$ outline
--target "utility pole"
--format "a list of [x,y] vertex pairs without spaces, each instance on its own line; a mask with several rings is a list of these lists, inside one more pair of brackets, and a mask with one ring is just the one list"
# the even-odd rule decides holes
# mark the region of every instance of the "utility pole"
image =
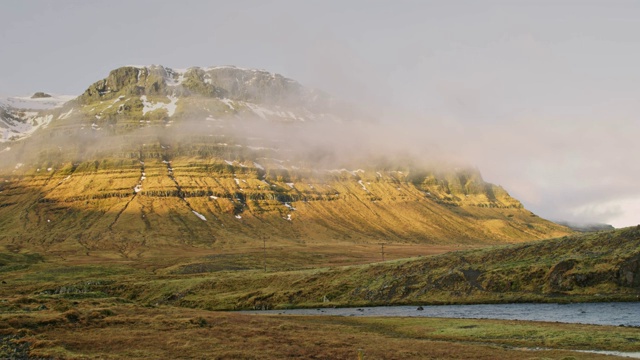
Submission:
[[266,236],[262,236],[263,242],[263,260],[264,272],[267,272],[266,261]]
[[385,261],[384,252],[384,245],[386,244],[382,243],[379,245],[381,245],[381,249],[382,261]]

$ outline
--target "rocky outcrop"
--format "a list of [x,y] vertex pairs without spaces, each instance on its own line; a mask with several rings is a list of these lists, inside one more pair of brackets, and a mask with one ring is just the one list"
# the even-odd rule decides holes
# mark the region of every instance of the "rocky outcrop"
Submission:
[[42,92],[37,92],[32,95],[31,97],[32,99],[45,98],[50,98],[51,96],[52,95]]
[[548,275],[547,282],[550,288],[555,291],[564,291],[571,290],[573,283],[572,278],[566,276],[566,274],[569,270],[573,269],[577,262],[576,260],[571,259],[569,260],[565,260],[558,263],[552,267]]
[[618,282],[621,286],[640,288],[640,253],[626,260],[620,265],[616,275]]
[[260,70],[242,69],[230,66],[202,68],[194,67],[184,70],[176,70],[157,65],[146,67],[125,66],[111,71],[107,78],[98,81],[90,86],[81,97],[81,101],[85,104],[97,101],[111,100],[123,95],[170,95],[177,94],[185,96],[194,95],[209,97],[222,98],[253,103],[286,104],[305,104],[309,105],[322,99],[325,100],[329,97],[317,91],[306,89],[296,82],[281,75]]

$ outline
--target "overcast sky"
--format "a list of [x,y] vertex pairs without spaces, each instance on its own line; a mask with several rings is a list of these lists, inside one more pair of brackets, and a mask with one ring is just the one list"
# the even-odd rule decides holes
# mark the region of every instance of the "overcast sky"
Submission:
[[618,227],[640,224],[640,118],[640,1],[265,1],[114,1],[21,1],[0,1],[0,95],[26,95],[40,90],[59,94],[79,94],[114,68],[129,64],[160,64],[178,69],[192,66],[231,65],[270,70],[368,108],[387,124],[422,132],[439,135],[436,148],[477,165],[486,180],[501,185],[538,215],[551,219],[608,223]]

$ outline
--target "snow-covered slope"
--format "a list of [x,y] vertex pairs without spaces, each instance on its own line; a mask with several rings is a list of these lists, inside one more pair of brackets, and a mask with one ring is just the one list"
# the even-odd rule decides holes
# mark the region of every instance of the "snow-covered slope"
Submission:
[[[67,102],[75,98],[75,96],[61,95],[48,95],[45,97],[8,97],[0,98],[0,142],[4,142],[18,140],[29,136],[39,128],[47,126],[56,116],[53,110],[61,108]],[[56,115],[59,119],[68,116],[72,110],[61,114]]]
[[11,97],[0,97],[0,105],[4,105],[16,109],[39,110],[48,110],[61,107],[67,102],[74,99],[77,96],[71,95],[51,95],[47,97],[37,97],[35,98],[31,96]]

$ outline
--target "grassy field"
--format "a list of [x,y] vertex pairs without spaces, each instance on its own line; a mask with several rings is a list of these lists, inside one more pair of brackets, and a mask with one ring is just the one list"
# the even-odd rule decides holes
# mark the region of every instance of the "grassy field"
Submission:
[[611,357],[595,354],[579,353],[571,350],[595,350],[637,351],[640,343],[640,329],[531,322],[445,319],[313,317],[246,315],[234,313],[224,313],[170,306],[143,307],[117,299],[77,300],[61,300],[45,304],[25,302],[19,304],[22,310],[0,313],[0,331],[3,335],[0,356],[9,357],[12,350],[28,348],[32,357],[75,359],[137,359],[160,358],[201,359],[280,359],[285,358],[316,359],[358,359],[359,352],[367,359],[495,359],[500,358],[523,359],[606,359]]
[[[119,297],[147,305],[160,304],[211,310],[257,309],[271,308],[405,304],[424,304],[587,301],[636,301],[640,292],[640,228],[629,228],[615,231],[520,244],[471,249],[457,247],[388,246],[385,251],[386,261],[382,262],[382,246],[364,245],[323,246],[317,245],[280,246],[233,248],[222,251],[207,251],[191,247],[161,249],[152,257],[125,260],[108,252],[103,256],[42,257],[36,254],[5,253],[6,263],[0,272],[15,294],[46,296],[85,297]],[[5,287],[1,294],[10,295]]]
[[530,359],[604,359],[604,355],[577,353],[571,350],[639,351],[640,329],[633,328],[513,321],[394,318],[305,317],[252,315],[214,311],[219,310],[303,307],[536,301],[549,302],[637,300],[640,290],[640,228],[632,228],[514,245],[474,248],[455,246],[386,246],[384,263],[380,246],[371,244],[335,246],[303,245],[287,247],[267,247],[265,272],[263,248],[255,247],[219,250],[205,250],[186,246],[159,250],[151,256],[128,260],[110,253],[70,254],[65,257],[6,250],[0,253],[0,350],[0,358],[28,352],[33,356],[60,358],[241,358],[245,359],[316,358],[357,359],[359,349],[367,359],[484,359],[507,358]]

